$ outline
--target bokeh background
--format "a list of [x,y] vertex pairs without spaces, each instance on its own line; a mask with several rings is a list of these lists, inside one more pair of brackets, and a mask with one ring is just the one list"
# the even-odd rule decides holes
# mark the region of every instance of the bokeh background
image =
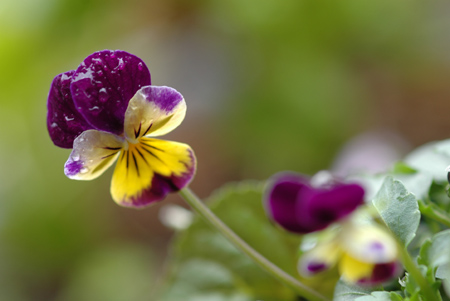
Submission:
[[71,151],[53,146],[46,129],[46,102],[50,83],[55,75],[75,68],[89,53],[104,49],[122,49],[141,57],[151,70],[153,84],[173,86],[184,95],[188,105],[188,113],[184,123],[166,138],[191,144],[199,161],[197,175],[191,186],[202,198],[224,183],[249,178],[262,180],[279,171],[286,169],[311,174],[323,169],[331,169],[341,174],[363,169],[374,171],[382,170],[409,150],[428,141],[447,138],[450,133],[450,5],[447,1],[335,0],[323,1],[301,0],[268,1],[254,0],[175,0],[161,1],[127,0],[1,0],[0,5],[0,267],[0,300],[50,300],[61,301],[84,300],[156,300],[152,296],[164,274],[164,260],[173,231],[162,225],[158,213],[163,206],[171,203],[182,204],[176,195],[153,207],[140,211],[122,208],[114,204],[109,193],[111,171],[91,182],[71,181],[64,176],[63,165]]

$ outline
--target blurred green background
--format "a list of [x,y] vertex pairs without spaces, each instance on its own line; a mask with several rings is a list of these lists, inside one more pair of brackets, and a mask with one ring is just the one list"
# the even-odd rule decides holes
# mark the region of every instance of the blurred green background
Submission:
[[[448,116],[450,108],[450,4],[445,1],[338,0],[320,1],[293,0],[277,1],[245,0],[172,0],[166,1],[120,0],[1,0],[0,5],[0,125],[2,141],[0,151],[0,300],[151,300],[164,271],[163,261],[172,232],[161,224],[158,218],[159,207],[169,203],[180,203],[178,196],[172,196],[162,203],[142,211],[121,208],[112,201],[109,192],[111,170],[98,179],[90,182],[71,181],[64,176],[63,165],[71,151],[55,147],[48,136],[45,123],[47,95],[53,76],[74,68],[90,53],[104,49],[122,49],[141,57],[150,69],[153,84],[173,86],[184,95],[188,105],[188,113],[184,123],[167,138],[191,144],[198,158],[198,173],[191,186],[203,198],[224,182],[246,178],[265,179],[277,171],[288,169],[310,174],[331,167],[344,169],[355,147],[343,148],[349,140],[361,134],[362,143],[355,143],[360,164],[372,163],[380,168],[409,149],[431,140],[447,138],[450,131]],[[385,145],[388,153],[369,151]]]

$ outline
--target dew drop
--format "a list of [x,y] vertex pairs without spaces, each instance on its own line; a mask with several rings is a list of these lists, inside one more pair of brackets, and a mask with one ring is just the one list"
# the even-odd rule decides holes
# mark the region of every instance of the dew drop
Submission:
[[96,73],[100,76],[103,76],[103,72],[104,71],[100,70]]
[[73,161],[75,162],[80,160],[80,159],[79,155],[74,155],[72,158]]
[[99,98],[100,102],[105,102],[109,99],[109,95],[106,89],[105,88],[101,88],[99,91]]
[[82,174],[84,174],[88,172],[90,170],[88,168],[84,167],[80,170],[81,175]]
[[122,58],[119,58],[119,63],[117,67],[119,70],[123,70],[125,68],[125,64]]
[[138,65],[138,70],[141,71],[143,70],[143,66],[142,62],[139,62]]

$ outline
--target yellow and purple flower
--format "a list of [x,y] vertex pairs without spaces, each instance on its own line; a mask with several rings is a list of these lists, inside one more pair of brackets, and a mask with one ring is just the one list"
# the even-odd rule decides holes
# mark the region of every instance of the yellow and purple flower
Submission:
[[196,164],[195,155],[189,145],[154,138],[168,133],[177,127],[185,117],[186,104],[182,95],[174,89],[166,86],[152,86],[148,68],[142,60],[127,52],[118,50],[114,51],[104,50],[89,55],[77,69],[57,75],[52,82],[48,98],[47,126],[51,138],[56,146],[73,149],[64,167],[65,175],[72,179],[83,180],[90,180],[98,177],[118,159],[111,183],[111,193],[114,201],[123,206],[134,207],[142,207],[163,199],[169,192],[178,191],[187,185],[194,176]]
[[378,226],[370,218],[358,216],[356,209],[364,204],[364,190],[360,185],[353,183],[343,183],[332,181],[325,182],[318,185],[306,177],[292,173],[281,173],[274,176],[269,182],[265,202],[267,214],[278,224],[289,231],[301,234],[309,234],[304,237],[303,253],[299,261],[298,268],[300,274],[304,276],[311,276],[330,269],[336,266],[343,279],[349,282],[367,285],[375,285],[388,281],[397,275],[401,269],[398,260],[398,252],[396,242],[385,230]]
[[382,284],[398,276],[402,269],[398,261],[398,252],[395,240],[385,231],[375,224],[366,221],[362,222],[353,218],[332,227],[326,229],[317,237],[314,233],[309,236],[316,236],[311,239],[306,238],[302,248],[303,253],[300,258],[298,264],[298,270],[300,274],[306,277],[312,276],[336,267],[343,280],[361,285],[366,285],[370,286]]

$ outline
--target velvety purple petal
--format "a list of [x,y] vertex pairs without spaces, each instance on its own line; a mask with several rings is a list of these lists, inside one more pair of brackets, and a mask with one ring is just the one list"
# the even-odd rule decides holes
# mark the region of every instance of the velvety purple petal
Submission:
[[124,116],[130,100],[140,88],[151,84],[149,70],[142,60],[135,56],[127,52],[118,50],[114,51],[108,50],[104,50],[89,55],[81,64],[73,75],[72,83],[70,88],[75,105],[77,109],[91,125],[97,129],[113,133],[119,135],[123,133],[124,127]]
[[131,198],[128,202],[122,202],[121,205],[128,207],[140,208],[148,206],[154,203],[162,200],[166,198],[169,193],[176,192],[180,190],[185,187],[189,183],[193,176],[193,169],[191,169],[190,172],[181,177],[165,177],[159,174],[155,174],[152,180],[151,188],[143,191],[143,192],[140,196]]
[[295,209],[295,213],[297,221],[297,223],[305,224],[306,225],[310,225],[311,231],[308,232],[318,231],[326,228],[330,223],[330,221],[321,217],[319,218],[311,212],[310,208],[310,204],[316,200],[319,195],[321,195],[321,191],[313,188],[309,187],[309,189],[304,189],[300,191],[297,197],[297,205]]
[[306,267],[306,268],[309,273],[314,274],[325,270],[329,267],[323,262],[310,262]]
[[268,214],[272,217],[272,219],[284,228],[290,231],[298,233],[308,233],[314,231],[316,225],[305,223],[298,219],[297,214],[299,204],[298,201],[298,196],[301,191],[306,190],[310,190],[306,179],[297,175],[289,174],[282,174],[274,177],[269,186],[266,198]]
[[339,220],[345,217],[355,210],[360,205],[364,203],[364,190],[360,185],[354,184],[341,184],[328,190],[316,190],[314,194],[305,197],[305,202],[307,202],[307,207],[306,209],[311,219],[319,223],[330,224]]
[[357,284],[370,286],[379,285],[387,282],[398,276],[402,270],[401,265],[397,262],[387,263],[379,264],[375,265],[372,274],[369,278],[361,279]]
[[52,82],[48,97],[47,108],[47,126],[50,137],[55,145],[65,148],[72,148],[74,139],[85,130],[92,129],[92,126],[88,124],[82,115],[75,109],[70,90],[70,85],[72,80],[72,76],[75,71],[70,71],[57,75]]

